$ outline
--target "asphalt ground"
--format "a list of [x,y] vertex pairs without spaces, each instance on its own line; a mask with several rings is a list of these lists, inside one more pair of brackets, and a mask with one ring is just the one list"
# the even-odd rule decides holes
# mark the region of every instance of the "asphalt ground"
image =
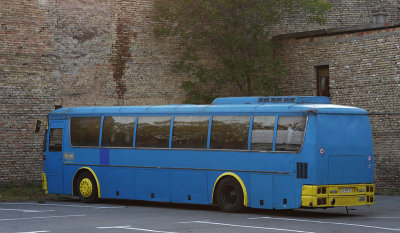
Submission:
[[370,207],[352,207],[347,214],[345,207],[339,208],[324,209],[268,210],[246,209],[240,213],[224,213],[212,206],[184,205],[130,201],[104,200],[99,203],[93,204],[82,203],[70,197],[64,200],[44,203],[26,202],[0,202],[0,233],[43,233],[48,232],[61,233],[70,233],[74,232],[85,233],[97,232],[102,233],[134,233],[138,232],[177,233],[191,232],[196,233],[214,232],[218,233],[247,232],[277,232],[281,233],[292,232],[298,233],[327,232],[352,232],[372,233],[400,232],[400,196],[376,196],[376,204]]

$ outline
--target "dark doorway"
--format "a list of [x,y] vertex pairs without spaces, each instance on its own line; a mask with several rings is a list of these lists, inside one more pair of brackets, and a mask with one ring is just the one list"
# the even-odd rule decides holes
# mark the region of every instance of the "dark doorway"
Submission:
[[318,66],[316,67],[317,79],[317,96],[325,96],[330,97],[329,86],[329,66],[327,65],[325,66]]

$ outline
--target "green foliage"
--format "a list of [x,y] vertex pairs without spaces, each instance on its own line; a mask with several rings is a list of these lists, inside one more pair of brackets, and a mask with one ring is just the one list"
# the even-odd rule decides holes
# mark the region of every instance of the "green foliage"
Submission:
[[191,78],[182,83],[182,88],[187,92],[188,102],[195,103],[208,103],[219,94],[219,90],[225,86],[236,86],[239,92],[231,95],[272,95],[280,93],[272,78],[281,76],[284,72],[280,65],[280,61],[274,57],[275,42],[271,40],[270,26],[280,21],[284,15],[301,12],[308,15],[309,20],[320,24],[325,23],[324,14],[331,9],[331,5],[323,0],[158,0],[155,4],[156,11],[154,19],[158,25],[154,30],[155,35],[161,38],[172,37],[178,38],[181,54],[180,59],[173,64],[174,71],[186,73]]

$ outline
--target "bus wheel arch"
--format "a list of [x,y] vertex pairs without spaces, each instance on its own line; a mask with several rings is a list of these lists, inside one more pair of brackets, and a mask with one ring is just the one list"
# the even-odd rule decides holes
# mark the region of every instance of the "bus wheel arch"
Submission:
[[[236,174],[231,172],[227,172],[220,175],[216,180],[214,184],[212,196],[212,203],[220,205],[220,209],[226,212],[237,212],[242,207],[248,207],[248,199],[247,190],[241,178]],[[240,205],[227,209],[218,202],[224,199],[224,192],[240,192],[235,195],[240,198]]]
[[[73,192],[71,193],[75,196],[79,196],[80,197],[82,201],[89,202],[93,202],[101,198],[100,191],[100,186],[99,181],[95,173],[91,168],[87,167],[82,167],[75,173],[72,184],[72,188]],[[89,198],[85,198],[85,200],[82,200],[82,196],[80,190],[79,191],[79,186],[82,181],[82,185],[86,185],[87,186],[83,188],[89,188],[89,186],[93,187],[95,189],[93,190],[92,190],[94,194],[95,195]]]

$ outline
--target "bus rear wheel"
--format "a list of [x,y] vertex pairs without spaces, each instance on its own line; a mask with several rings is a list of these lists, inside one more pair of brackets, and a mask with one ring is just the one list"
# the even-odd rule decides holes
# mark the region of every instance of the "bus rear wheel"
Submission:
[[243,207],[243,201],[244,197],[243,195],[243,191],[240,185],[236,179],[232,177],[226,177],[221,180],[218,185],[216,193],[217,201],[218,204],[220,209],[221,210],[225,212],[236,212],[240,211]]
[[85,171],[79,174],[79,175],[75,186],[79,197],[82,202],[90,203],[91,202],[96,202],[98,199],[98,194],[96,181],[91,173],[87,171]]

